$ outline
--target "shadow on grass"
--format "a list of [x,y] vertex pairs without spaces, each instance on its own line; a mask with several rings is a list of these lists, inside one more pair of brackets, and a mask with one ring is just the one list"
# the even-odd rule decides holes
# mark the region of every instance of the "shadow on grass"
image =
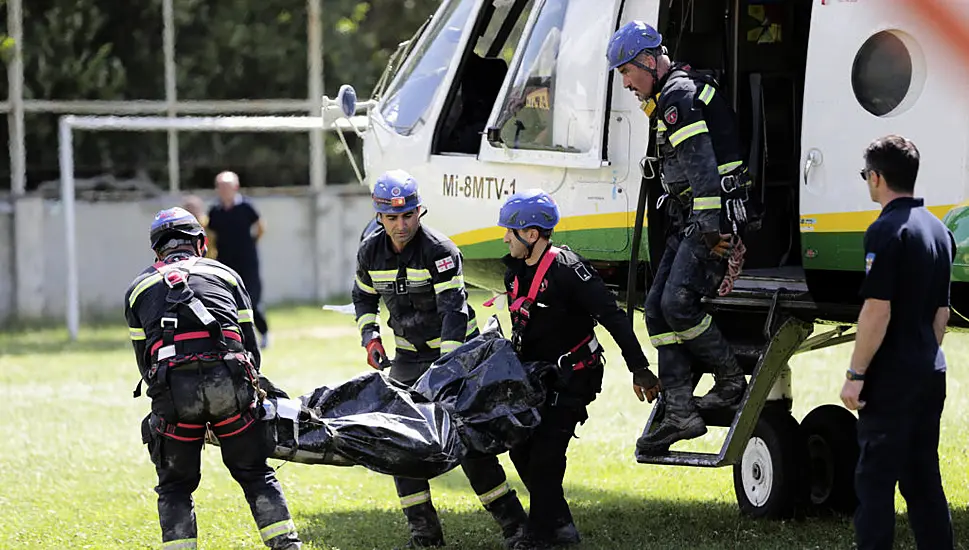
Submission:
[[[740,515],[736,505],[719,502],[676,501],[655,497],[642,499],[621,493],[572,487],[567,493],[575,520],[584,541],[573,550],[623,549],[779,549],[854,549],[854,532],[850,517],[808,518],[795,521],[754,520]],[[389,549],[398,547],[407,540],[408,530],[401,511],[390,509],[323,512],[295,517],[302,538],[312,548],[351,550]],[[503,548],[498,526],[484,509],[455,511],[438,507],[448,549],[495,550]],[[915,548],[906,515],[899,514],[896,523],[896,548]],[[952,510],[958,548],[968,548],[965,543],[959,543],[960,535],[969,532],[969,511],[963,506]]]

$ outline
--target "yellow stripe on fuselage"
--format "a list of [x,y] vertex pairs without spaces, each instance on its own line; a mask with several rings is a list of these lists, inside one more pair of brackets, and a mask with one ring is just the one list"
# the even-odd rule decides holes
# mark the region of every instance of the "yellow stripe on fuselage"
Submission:
[[[878,216],[881,210],[870,210],[866,211],[826,213],[820,214],[800,214],[800,232],[805,233],[828,233],[865,232],[869,226]],[[927,206],[928,210],[941,220],[947,213],[957,205],[941,205],[939,206]]]
[[[636,211],[619,212],[573,216],[562,218],[554,231],[559,233],[569,231],[606,229],[631,227],[635,221]],[[502,241],[506,228],[496,226],[468,231],[457,234],[451,237],[452,241],[458,246],[466,246],[491,241]]]

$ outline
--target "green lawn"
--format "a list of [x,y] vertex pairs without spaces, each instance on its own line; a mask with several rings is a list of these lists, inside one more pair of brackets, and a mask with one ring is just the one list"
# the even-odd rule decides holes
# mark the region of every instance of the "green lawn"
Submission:
[[[154,494],[155,473],[140,439],[139,422],[149,408],[147,398],[130,398],[138,376],[124,325],[85,329],[77,343],[68,343],[65,329],[0,334],[0,392],[5,440],[0,456],[0,548],[156,548],[161,545]],[[570,448],[565,490],[587,549],[641,548],[852,549],[852,526],[847,519],[811,519],[787,522],[752,521],[739,516],[734,496],[731,470],[638,465],[633,458],[634,443],[651,409],[634,398],[618,349],[603,329],[598,333],[609,358],[604,388]],[[388,549],[406,539],[406,526],[390,478],[365,469],[273,462],[307,549]],[[351,317],[310,307],[270,310],[274,344],[264,355],[263,372],[293,396],[305,393],[320,385],[338,383],[368,368]],[[963,365],[969,354],[969,336],[949,334],[945,343],[950,373],[941,449],[943,478],[959,537],[969,535],[969,458],[969,397],[963,388],[969,381]],[[262,546],[241,491],[221,464],[218,449],[204,449],[203,481],[196,495],[200,548],[257,548]],[[459,469],[432,481],[432,491],[451,549],[500,549],[498,527],[481,507]],[[847,345],[798,356],[793,361],[795,417],[801,419],[813,406],[836,402],[851,346]],[[906,519],[904,502],[898,497],[897,549],[914,547]],[[683,448],[712,450],[718,448],[723,429],[711,429],[707,436]],[[500,458],[527,508],[529,500],[506,455]],[[491,311],[480,306],[485,296],[476,292],[472,303],[483,318]],[[648,341],[640,315],[636,327],[645,346]],[[655,351],[647,348],[647,354],[655,364]],[[507,315],[500,316],[507,331]]]

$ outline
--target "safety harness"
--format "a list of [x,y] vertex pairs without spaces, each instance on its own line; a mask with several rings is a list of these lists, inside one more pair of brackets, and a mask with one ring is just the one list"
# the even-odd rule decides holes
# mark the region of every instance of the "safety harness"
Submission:
[[[521,342],[524,331],[530,320],[530,311],[545,281],[548,271],[562,249],[551,245],[539,263],[527,294],[519,297],[520,285],[518,275],[513,280],[511,290],[508,294],[510,302],[509,311],[512,323],[512,344],[517,353],[521,353]],[[560,378],[567,382],[572,372],[601,365],[602,348],[594,334],[592,332],[556,360]],[[549,405],[585,404],[581,399],[572,397],[557,391],[550,391]],[[484,303],[487,308],[494,304],[495,297]]]
[[[253,411],[260,409],[264,393],[259,388],[256,370],[242,343],[242,337],[238,332],[223,329],[217,320],[199,299],[188,284],[191,267],[197,262],[198,256],[170,263],[161,260],[152,266],[169,289],[166,296],[167,308],[161,319],[162,338],[150,347],[151,366],[132,394],[140,397],[142,381],[160,389],[155,398],[161,412],[153,426],[157,432],[167,437],[181,441],[196,441],[205,438],[206,425],[179,422],[169,382],[169,370],[196,365],[200,371],[206,363],[225,362],[234,376],[247,380],[246,384],[237,388],[236,396],[241,412],[210,424],[213,433],[220,438],[230,437],[246,430],[257,419]],[[206,329],[202,331],[178,332],[179,311],[189,310]]]

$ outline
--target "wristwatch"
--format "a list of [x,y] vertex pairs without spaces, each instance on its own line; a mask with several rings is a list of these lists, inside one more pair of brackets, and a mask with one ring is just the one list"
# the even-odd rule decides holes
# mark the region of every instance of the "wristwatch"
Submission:
[[849,368],[846,372],[846,379],[853,381],[865,381],[865,374],[860,374]]

